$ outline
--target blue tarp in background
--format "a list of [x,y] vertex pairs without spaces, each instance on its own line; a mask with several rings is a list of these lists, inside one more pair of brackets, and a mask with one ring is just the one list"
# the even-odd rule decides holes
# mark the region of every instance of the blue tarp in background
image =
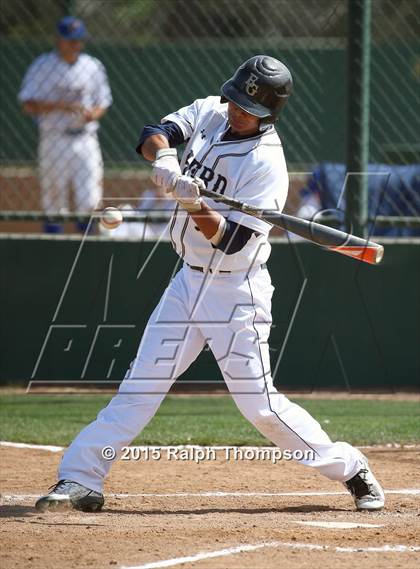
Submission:
[[[420,211],[420,165],[395,166],[384,164],[368,164],[368,212],[369,218],[374,218],[379,215],[384,216],[418,216]],[[301,196],[304,203],[316,197],[319,199],[320,209],[325,210],[339,209],[345,211],[346,188],[344,187],[346,172],[345,164],[325,162],[319,165],[313,172],[307,184],[301,191]],[[420,228],[398,227],[375,226],[374,221],[369,224],[369,235],[398,236],[420,236]]]

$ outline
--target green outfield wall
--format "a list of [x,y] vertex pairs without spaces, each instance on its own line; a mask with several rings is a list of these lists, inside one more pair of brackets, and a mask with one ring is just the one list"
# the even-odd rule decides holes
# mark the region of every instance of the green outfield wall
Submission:
[[[105,241],[91,238],[83,242],[78,238],[59,239],[2,235],[0,239],[1,276],[1,360],[0,375],[2,383],[37,381],[99,381],[111,383],[120,381],[134,356],[148,317],[176,268],[178,258],[167,243]],[[269,265],[275,290],[273,301],[273,327],[270,339],[272,365],[276,385],[284,389],[340,388],[353,390],[418,388],[420,375],[420,244],[386,243],[384,264],[374,267],[322,250],[309,243],[274,243]],[[205,350],[178,382],[204,381],[215,387],[220,386],[221,376],[211,353]]]

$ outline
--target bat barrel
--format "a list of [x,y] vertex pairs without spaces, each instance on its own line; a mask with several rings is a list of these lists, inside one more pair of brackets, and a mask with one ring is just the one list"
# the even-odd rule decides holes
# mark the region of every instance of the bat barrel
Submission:
[[281,224],[283,228],[331,250],[361,260],[370,264],[379,264],[383,258],[384,252],[383,246],[370,241],[321,224],[287,215],[274,212],[265,211],[263,217],[276,225]]
[[291,232],[319,245],[335,252],[355,258],[374,265],[380,263],[384,254],[384,250],[383,246],[359,237],[344,232],[315,222],[280,213],[272,210],[264,210],[256,208],[232,198],[214,192],[206,189],[200,189],[201,195],[223,203],[234,209],[264,220],[271,224]]

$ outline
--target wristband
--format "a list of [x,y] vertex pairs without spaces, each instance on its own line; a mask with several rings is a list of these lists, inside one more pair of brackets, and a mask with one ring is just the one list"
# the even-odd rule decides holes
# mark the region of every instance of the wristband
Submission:
[[177,157],[177,152],[175,148],[160,148],[156,153],[155,161],[165,156],[173,156]]
[[195,202],[185,201],[178,199],[177,200],[180,205],[190,214],[194,213],[198,213],[201,209],[202,198],[200,196]]

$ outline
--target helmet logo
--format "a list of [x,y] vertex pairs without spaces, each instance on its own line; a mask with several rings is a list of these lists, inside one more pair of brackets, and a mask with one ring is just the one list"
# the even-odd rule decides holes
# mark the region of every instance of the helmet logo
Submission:
[[245,83],[246,89],[247,94],[251,96],[255,95],[257,92],[259,87],[256,83],[256,82],[258,78],[259,77],[252,73],[250,73],[249,77]]

